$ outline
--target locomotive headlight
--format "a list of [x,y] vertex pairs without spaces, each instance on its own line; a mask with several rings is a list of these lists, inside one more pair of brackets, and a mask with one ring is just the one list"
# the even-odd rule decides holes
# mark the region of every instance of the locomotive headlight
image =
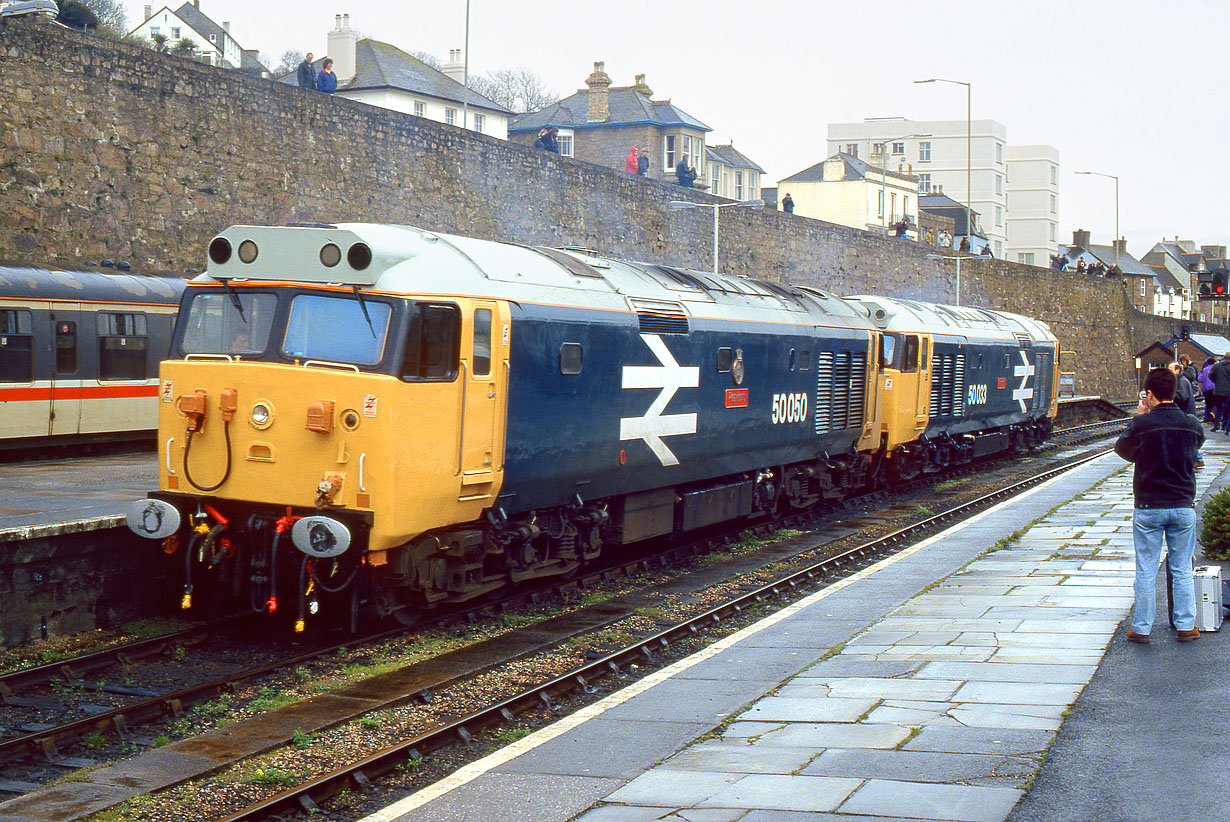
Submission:
[[359,427],[360,419],[358,412],[352,409],[346,409],[341,416],[341,424],[344,430],[349,431],[354,431]]
[[255,427],[259,429],[267,428],[272,423],[274,415],[272,404],[265,400],[259,400],[253,404],[250,413],[250,423]]
[[255,261],[258,255],[258,248],[255,242],[249,240],[245,240],[238,246],[238,255],[242,263],[249,264]]

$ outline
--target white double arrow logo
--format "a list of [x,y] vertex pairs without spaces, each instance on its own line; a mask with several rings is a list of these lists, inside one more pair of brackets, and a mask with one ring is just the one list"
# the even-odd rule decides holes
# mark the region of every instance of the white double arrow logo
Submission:
[[1027,411],[1026,400],[1032,400],[1034,393],[1034,389],[1025,387],[1029,380],[1035,373],[1035,367],[1029,364],[1025,352],[1019,351],[1023,364],[1014,367],[1014,375],[1022,378],[1020,387],[1013,390],[1012,398],[1020,403],[1021,412]]
[[680,462],[663,441],[662,437],[696,433],[697,417],[696,413],[668,415],[662,414],[679,388],[693,388],[699,386],[699,368],[679,366],[659,335],[641,334],[642,338],[661,364],[660,366],[624,366],[622,370],[622,389],[662,389],[643,417],[620,418],[620,441],[642,439],[664,466],[676,465]]

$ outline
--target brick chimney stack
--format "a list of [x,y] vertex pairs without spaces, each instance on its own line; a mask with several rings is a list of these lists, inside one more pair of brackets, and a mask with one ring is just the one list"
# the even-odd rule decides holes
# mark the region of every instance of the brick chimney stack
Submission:
[[1113,243],[1113,247],[1118,253],[1123,254],[1127,254],[1126,247],[1126,239],[1121,238],[1114,241]]
[[635,76],[635,84],[632,90],[643,96],[651,98],[653,93],[651,88],[646,83],[646,74],[639,74]]
[[604,62],[598,61],[594,63],[594,71],[585,81],[589,89],[589,102],[587,116],[587,122],[604,122],[610,117],[609,102],[609,91],[611,80],[604,70]]
[[1090,232],[1083,229],[1078,229],[1073,232],[1073,245],[1078,247],[1087,249],[1089,247],[1090,237]]

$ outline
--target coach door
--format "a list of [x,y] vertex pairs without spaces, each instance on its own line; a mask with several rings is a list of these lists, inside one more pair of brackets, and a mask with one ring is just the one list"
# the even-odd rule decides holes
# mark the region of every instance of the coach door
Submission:
[[83,387],[82,370],[85,365],[81,360],[80,351],[82,313],[78,304],[56,304],[49,316],[51,345],[50,380],[50,410],[49,433],[53,435],[80,433]]
[[492,496],[497,487],[499,473],[502,469],[502,446],[503,428],[501,416],[505,403],[504,393],[507,384],[509,323],[499,304],[476,302],[469,309],[463,325],[461,361],[463,391],[459,454],[460,500],[472,500]]
[[0,306],[0,438],[44,436],[49,432],[50,403],[46,380],[38,379],[40,367],[36,360],[40,340],[45,344],[47,304],[20,303]]

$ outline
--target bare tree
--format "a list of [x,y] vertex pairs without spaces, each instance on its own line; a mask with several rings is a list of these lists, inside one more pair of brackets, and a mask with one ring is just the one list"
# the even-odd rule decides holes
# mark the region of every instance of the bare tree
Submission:
[[437,71],[441,70],[443,64],[437,57],[427,52],[418,51],[409,52],[411,56],[419,60]]
[[274,77],[279,77],[296,70],[299,64],[306,55],[306,51],[293,49],[288,49],[283,52],[275,66],[271,63],[271,72]]
[[525,67],[498,69],[486,75],[474,76],[470,78],[470,87],[485,97],[517,113],[533,112],[546,107],[560,98],[554,90],[548,89],[541,78]]
[[121,37],[127,30],[127,19],[123,2],[119,0],[80,0],[98,19],[99,29]]

